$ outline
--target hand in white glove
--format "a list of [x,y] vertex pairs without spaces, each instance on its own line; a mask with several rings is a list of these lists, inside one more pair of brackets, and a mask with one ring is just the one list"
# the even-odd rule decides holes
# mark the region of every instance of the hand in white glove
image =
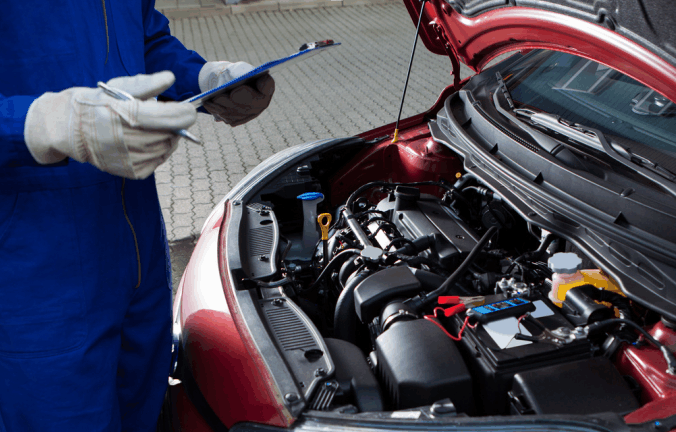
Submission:
[[[275,89],[274,80],[268,75],[260,76],[252,85],[242,85],[229,92],[221,94],[203,104],[204,108],[214,116],[217,121],[223,121],[232,126],[237,126],[245,123],[255,118],[268,107]],[[199,85],[202,92],[215,88],[249,72],[254,69],[250,64],[243,62],[233,63],[223,61],[219,62],[208,62],[202,68],[199,74]]]
[[24,134],[27,147],[35,160],[42,164],[55,163],[69,156],[80,162],[88,162],[105,172],[131,179],[142,179],[150,176],[159,165],[166,161],[177,145],[178,137],[172,131],[189,127],[196,121],[196,110],[191,104],[165,103],[147,99],[155,97],[170,87],[176,81],[172,72],[164,71],[155,74],[115,78],[107,82],[109,86],[122,90],[141,100],[121,101],[107,95],[99,88],[76,87],[57,93],[48,92],[36,99],[30,106],[25,123]]

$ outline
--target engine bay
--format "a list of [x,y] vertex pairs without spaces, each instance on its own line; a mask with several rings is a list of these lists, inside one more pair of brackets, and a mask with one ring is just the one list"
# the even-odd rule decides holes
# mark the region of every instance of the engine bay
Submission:
[[[676,389],[675,360],[668,346],[676,340],[676,325],[626,297],[612,278],[598,268],[574,243],[525,221],[500,195],[463,170],[447,149],[440,149],[423,131],[414,133],[405,145],[415,149],[425,148],[425,157],[445,162],[425,166],[422,175],[414,169],[384,177],[365,162],[356,176],[354,167],[337,172],[325,169],[336,154],[310,160],[283,174],[246,206],[250,236],[245,239],[247,260],[242,278],[268,306],[281,298],[297,306],[322,336],[324,347],[298,346],[298,358],[319,382],[308,393],[311,410],[354,413],[408,410],[427,405],[435,416],[466,415],[470,416],[616,413],[625,417],[661,397],[649,389],[657,380],[661,389]],[[328,352],[333,366],[315,367],[324,349]]]

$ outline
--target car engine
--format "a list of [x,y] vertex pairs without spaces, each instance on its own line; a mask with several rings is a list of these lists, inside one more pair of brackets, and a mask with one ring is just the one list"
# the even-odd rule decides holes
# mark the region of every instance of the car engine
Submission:
[[[641,390],[636,380],[614,360],[622,346],[653,343],[646,337],[638,337],[636,331],[653,318],[646,309],[630,302],[607,276],[570,242],[525,222],[508,204],[477,180],[465,174],[454,184],[431,181],[400,183],[376,181],[362,185],[328,215],[302,209],[305,220],[332,219],[334,224],[325,223],[326,239],[314,240],[305,253],[291,245],[307,244],[299,227],[284,232],[279,246],[281,282],[257,282],[261,288],[276,287],[300,306],[321,333],[336,368],[314,394],[311,409],[349,413],[405,410],[427,405],[435,415],[498,415],[619,413],[623,416],[640,408]],[[571,282],[566,270],[578,278]],[[565,291],[563,301],[554,294]]]

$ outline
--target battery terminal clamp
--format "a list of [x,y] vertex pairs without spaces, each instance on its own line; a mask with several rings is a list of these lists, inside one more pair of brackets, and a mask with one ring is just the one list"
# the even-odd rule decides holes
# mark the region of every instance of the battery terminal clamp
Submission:
[[455,296],[438,296],[438,305],[452,305],[446,309],[438,308],[435,309],[442,309],[445,317],[449,317],[464,312],[469,308],[481,305],[486,301],[484,296],[469,297]]
[[540,334],[537,336],[531,336],[520,333],[515,334],[515,339],[530,341],[535,343],[540,342],[547,342],[556,345],[565,345],[578,340],[586,339],[588,334],[587,330],[583,327],[577,327],[572,329],[567,327],[561,327],[551,330],[546,327],[536,318],[529,313],[526,313],[519,318],[519,324],[522,322],[529,323],[539,330]]

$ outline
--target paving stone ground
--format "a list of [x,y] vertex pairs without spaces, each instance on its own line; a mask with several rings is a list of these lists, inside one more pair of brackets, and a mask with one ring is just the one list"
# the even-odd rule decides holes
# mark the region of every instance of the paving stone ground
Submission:
[[[172,248],[175,280],[182,274],[186,259],[185,254],[190,251],[205,219],[217,202],[253,168],[266,158],[287,147],[318,139],[353,135],[395,121],[416,28],[402,2],[375,5],[322,8],[176,19],[171,20],[171,31],[189,48],[199,52],[208,60],[244,61],[257,65],[292,53],[305,42],[331,38],[343,45],[274,74],[276,91],[269,108],[255,120],[235,128],[214,121],[210,115],[201,114],[191,130],[204,142],[201,146],[184,140],[174,154],[156,173],[158,191]],[[452,82],[450,59],[432,54],[419,42],[416,52],[402,118],[412,115],[430,108],[442,89]],[[460,75],[467,76],[470,70],[465,68]]]

